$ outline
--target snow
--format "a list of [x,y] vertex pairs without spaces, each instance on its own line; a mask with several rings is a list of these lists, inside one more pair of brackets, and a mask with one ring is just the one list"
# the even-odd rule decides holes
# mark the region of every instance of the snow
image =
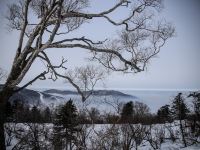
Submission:
[[[20,135],[21,132],[21,135],[27,135],[31,133],[30,130],[35,128],[32,127],[36,127],[37,129],[42,131],[39,135],[39,142],[44,144],[50,150],[53,148],[52,143],[50,139],[52,139],[53,131],[53,124],[49,123],[42,124],[24,123],[6,123],[5,125],[5,129],[7,128],[11,129],[14,132],[11,134],[8,135],[8,132],[5,132],[6,137],[6,141],[8,141],[10,137],[10,145],[7,145],[7,150],[11,150],[19,141],[19,138],[16,137]],[[200,145],[195,145],[195,144],[185,148],[183,146],[180,139],[180,134],[179,129],[177,125],[178,122],[174,121],[176,122],[165,124],[156,124],[151,126],[151,129],[152,139],[155,140],[159,140],[156,134],[158,129],[164,129],[164,133],[165,138],[164,142],[160,145],[160,149],[163,150],[179,150],[177,149],[186,150],[195,150],[200,149]],[[92,125],[85,125],[88,136],[86,140],[87,141],[87,145],[89,148],[91,144],[96,140],[100,140],[98,135],[106,135],[111,128],[116,127],[116,128],[120,135],[119,138],[123,138],[123,134],[121,129],[119,128],[125,125],[119,124],[114,125],[110,124],[94,124]],[[153,149],[150,144],[147,140],[143,140],[141,144],[138,146],[138,150],[153,150]],[[171,141],[169,132],[166,127],[171,127],[173,131],[177,137],[177,140],[174,142]],[[132,126],[141,126],[140,124],[136,124]],[[18,134],[14,134],[17,130]],[[146,125],[148,129],[150,126]],[[28,149],[28,146],[24,148]]]

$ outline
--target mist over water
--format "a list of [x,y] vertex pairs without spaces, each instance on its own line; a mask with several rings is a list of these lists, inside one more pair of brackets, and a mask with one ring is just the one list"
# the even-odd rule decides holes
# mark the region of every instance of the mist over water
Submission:
[[[138,101],[142,102],[148,105],[150,109],[150,110],[152,113],[156,113],[159,108],[164,105],[169,104],[170,104],[173,98],[180,92],[182,91],[167,91],[159,90],[161,91],[157,90],[123,90],[120,92],[124,92],[122,93],[133,95],[139,98]],[[184,91],[183,93],[188,93],[189,91],[188,92]]]
[[[149,108],[152,113],[156,113],[158,109],[162,106],[167,104],[170,105],[172,100],[173,100],[176,95],[181,92],[186,97],[191,92],[196,90],[193,90],[158,90],[160,89],[154,90],[144,90],[126,89],[105,89],[108,90],[113,90],[121,92],[125,94],[131,95],[137,98],[132,100],[134,101],[138,101],[148,105]],[[33,90],[42,91],[48,90],[50,88],[32,88]],[[53,88],[51,89],[65,90],[69,90],[74,91],[73,89],[57,88]],[[124,100],[119,100],[122,101],[126,102],[132,99],[128,99],[124,98]],[[186,102],[188,102],[188,103],[192,103],[191,102],[190,100]],[[72,99],[75,97],[71,97]],[[66,96],[69,97],[69,96],[70,95]]]

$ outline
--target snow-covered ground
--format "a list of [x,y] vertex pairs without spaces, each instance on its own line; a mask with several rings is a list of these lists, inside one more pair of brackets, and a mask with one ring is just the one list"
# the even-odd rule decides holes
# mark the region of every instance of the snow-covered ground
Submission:
[[[132,125],[124,124],[103,124],[85,125],[81,125],[82,131],[84,131],[77,135],[77,140],[83,143],[83,137],[86,137],[85,143],[86,149],[92,150],[93,149],[101,149],[101,146],[105,146],[110,150],[110,146],[114,141],[120,143],[119,147],[113,149],[122,149],[122,146],[130,137],[131,141],[130,146],[130,150],[134,150],[136,142],[134,140],[142,139],[141,140],[140,144],[137,146],[138,150],[152,150],[156,147],[162,150],[180,150],[178,149],[187,150],[195,150],[200,149],[200,145],[193,144],[193,145],[184,148],[181,138],[180,131],[179,132],[178,122],[174,122],[170,124],[164,124],[146,125],[136,124]],[[5,126],[6,142],[7,150],[10,150],[14,148],[19,149],[19,148],[24,149],[31,149],[35,141],[38,141],[39,145],[42,149],[46,149],[53,150],[53,124],[49,123],[50,124],[44,124],[22,123],[6,123]],[[176,140],[173,142],[171,139],[171,134],[172,132]],[[186,129],[186,131],[189,136],[189,132]],[[187,142],[190,143],[190,141]]]

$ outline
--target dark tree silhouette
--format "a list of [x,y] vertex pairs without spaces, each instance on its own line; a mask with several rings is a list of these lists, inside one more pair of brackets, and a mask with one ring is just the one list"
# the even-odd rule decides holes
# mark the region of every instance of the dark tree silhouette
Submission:
[[12,107],[13,107],[13,114],[14,112],[13,117],[14,120],[12,121],[17,122],[21,122],[24,118],[24,114],[25,116],[24,111],[25,107],[23,101],[19,100],[21,99],[18,99],[14,100]]
[[[75,105],[74,105],[72,100],[69,100],[65,105],[61,107],[56,116],[55,126],[58,126],[57,131],[62,132],[60,135],[62,135],[61,138],[65,138],[66,142],[66,143],[65,147],[69,147],[70,150],[72,150],[73,144],[74,143],[76,143],[76,137],[75,135],[79,130],[78,124],[79,126],[77,110]],[[58,133],[57,135],[59,135]]]
[[192,132],[196,134],[196,136],[200,136],[200,92],[192,92],[194,93],[190,93],[188,96],[188,97],[192,97],[193,99],[193,107],[194,115],[192,117],[193,122],[191,126],[191,128]]
[[169,122],[173,119],[171,119],[170,106],[169,105],[165,105],[161,107],[157,112],[157,116],[160,122],[165,123],[166,121]]
[[43,120],[44,122],[48,122],[48,123],[52,122],[52,115],[51,111],[49,107],[48,107],[44,110],[43,115]]
[[188,97],[192,97],[193,99],[193,101],[194,111],[198,119],[200,119],[200,92],[194,92],[190,94],[189,93]]
[[182,97],[182,93],[179,93],[174,99],[172,102],[171,111],[171,113],[174,118],[175,119],[182,120],[186,119],[187,115],[189,112],[189,110],[186,103],[185,104],[185,100],[183,96]]
[[42,121],[42,117],[40,111],[37,107],[38,106],[33,106],[31,110],[31,121],[34,123],[38,123]]
[[189,110],[184,100],[184,96],[183,98],[182,93],[179,93],[174,99],[172,102],[171,111],[172,115],[174,118],[175,119],[179,120],[179,124],[182,137],[182,140],[185,147],[187,147],[187,143],[185,137],[185,128],[183,124],[183,120],[186,119],[187,115],[189,112]]
[[131,101],[129,102],[128,102],[125,104],[124,105],[122,109],[121,116],[121,121],[124,122],[131,122],[133,118],[133,112],[134,114],[133,107],[133,102]]

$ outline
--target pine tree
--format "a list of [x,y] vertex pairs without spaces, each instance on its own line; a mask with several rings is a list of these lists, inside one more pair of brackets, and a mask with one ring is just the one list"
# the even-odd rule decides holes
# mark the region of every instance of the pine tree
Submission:
[[13,117],[15,122],[22,122],[24,118],[24,105],[23,101],[19,100],[21,99],[17,99],[13,101],[12,110],[13,108],[13,114],[14,112]]
[[42,119],[46,122],[50,123],[52,120],[52,115],[50,110],[49,107],[46,107],[46,108],[43,113],[45,114],[43,114],[44,116],[43,115],[44,119]]
[[32,122],[37,123],[41,122],[41,117],[42,119],[40,111],[36,106],[33,106],[31,110],[31,118]]
[[157,118],[158,116],[159,121],[164,122],[168,121],[169,123],[171,121],[170,112],[170,110],[169,105],[165,105],[163,106],[159,109],[157,113]]
[[185,138],[185,131],[184,131],[185,129],[182,122],[183,122],[183,121],[187,116],[187,115],[189,112],[189,110],[185,102],[184,101],[184,96],[183,98],[182,93],[179,93],[174,99],[172,102],[172,108],[171,106],[172,117],[173,115],[174,119],[178,119],[179,120],[179,124],[182,137],[182,141],[183,141],[185,147],[187,147],[187,144]]
[[171,112],[171,113],[174,118],[174,119],[183,120],[187,117],[187,115],[189,112],[189,110],[185,102],[184,101],[184,96],[183,98],[182,93],[179,93],[174,99],[172,103]]
[[199,119],[200,121],[200,92],[194,92],[188,95],[190,96],[187,97],[192,97],[193,98],[194,112],[198,120]]
[[70,99],[65,105],[61,107],[56,115],[55,127],[58,132],[65,132],[63,133],[57,133],[55,134],[60,135],[64,137],[66,141],[66,147],[69,147],[70,149],[71,150],[72,148],[72,144],[76,142],[76,138],[75,134],[79,131],[78,126],[79,125],[78,120],[77,108],[76,107],[73,103],[74,102]]
[[131,101],[129,102],[128,102],[125,104],[124,105],[122,109],[121,116],[121,121],[124,122],[131,122],[131,121],[133,118],[133,111],[134,113],[133,108],[133,102]]
[[192,97],[193,99],[193,109],[194,115],[192,117],[193,123],[191,125],[191,129],[193,134],[194,132],[196,136],[200,136],[200,92],[192,92],[194,93],[190,93],[188,96],[188,97]]

